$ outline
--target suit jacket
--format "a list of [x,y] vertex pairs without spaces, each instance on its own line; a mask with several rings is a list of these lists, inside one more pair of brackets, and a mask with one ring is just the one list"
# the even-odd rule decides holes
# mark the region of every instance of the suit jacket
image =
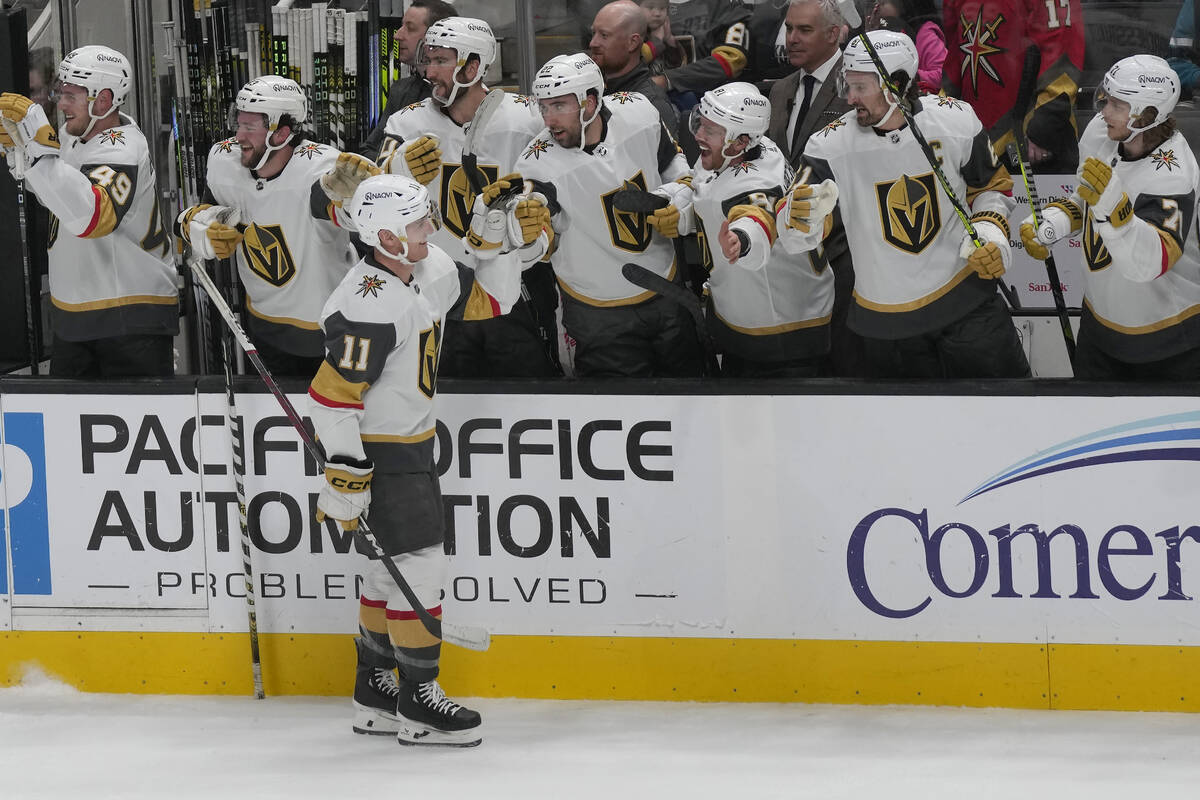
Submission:
[[803,120],[799,120],[800,134],[796,141],[796,148],[792,148],[787,136],[788,123],[796,100],[796,95],[800,82],[800,71],[798,70],[772,84],[770,93],[771,114],[767,134],[787,157],[789,163],[794,167],[798,165],[804,147],[812,133],[819,130],[851,109],[844,99],[837,97],[835,71],[831,72],[816,93]]

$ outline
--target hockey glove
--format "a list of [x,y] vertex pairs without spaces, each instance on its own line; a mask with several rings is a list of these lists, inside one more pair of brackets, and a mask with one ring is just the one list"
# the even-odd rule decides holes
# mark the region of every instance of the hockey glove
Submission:
[[1120,228],[1133,218],[1133,207],[1127,195],[1124,191],[1119,177],[1113,171],[1112,166],[1089,156],[1081,166],[1078,172],[1079,183],[1077,193],[1091,208],[1095,222],[1108,222],[1115,228]]
[[441,158],[442,154],[436,138],[424,134],[407,145],[404,151],[405,164],[410,175],[422,185],[426,185],[433,181],[441,170],[442,162]]
[[[31,164],[45,155],[59,155],[59,139],[55,130],[50,124],[42,107],[23,95],[11,93],[0,94],[0,113],[6,121],[4,127],[10,138],[14,139],[14,144],[22,148]],[[16,124],[10,126],[9,122]]]
[[833,211],[838,199],[838,190],[836,184],[830,179],[826,179],[817,185],[799,184],[794,187],[788,199],[788,207],[787,228],[807,234],[824,226],[826,217]]
[[339,154],[333,167],[320,177],[320,185],[332,203],[339,208],[351,197],[361,182],[367,178],[381,173],[380,168],[363,156],[348,152]]
[[490,259],[511,249],[507,242],[507,236],[509,229],[508,214],[503,207],[489,208],[484,201],[484,194],[476,195],[472,212],[470,228],[466,238],[467,245],[479,259]]
[[343,530],[352,531],[358,528],[359,518],[365,514],[370,506],[373,463],[369,460],[356,460],[341,456],[335,456],[325,463],[325,482],[318,497],[316,518],[319,523],[324,521],[327,517],[335,520]]
[[648,222],[663,236],[671,239],[688,234],[692,231],[694,195],[689,178],[665,184],[655,189],[650,193],[668,199],[668,205],[647,215]]
[[197,255],[204,259],[226,259],[232,257],[244,236],[237,226],[240,221],[240,212],[235,208],[202,204],[185,209],[178,217],[179,227],[184,239],[190,244]]
[[980,243],[978,247],[969,235],[965,236],[960,247],[960,255],[966,258],[968,266],[981,277],[985,279],[996,279],[1004,274],[1011,260],[1011,246],[1009,241],[1007,221],[999,214],[992,211],[973,216],[971,220]]
[[0,152],[4,157],[8,168],[14,180],[19,181],[24,179],[25,175],[25,160],[20,149],[14,146],[10,147],[6,147],[0,146]]
[[1024,247],[1031,257],[1044,262],[1049,256],[1049,247],[1058,241],[1078,232],[1081,227],[1081,212],[1073,202],[1051,204],[1042,210],[1040,224],[1035,232],[1034,227],[1034,220],[1032,215],[1027,216],[1020,224],[1019,231]]
[[510,218],[510,239],[520,247],[533,243],[543,231],[551,227],[551,215],[545,196],[536,192],[520,198],[513,203],[513,209]]

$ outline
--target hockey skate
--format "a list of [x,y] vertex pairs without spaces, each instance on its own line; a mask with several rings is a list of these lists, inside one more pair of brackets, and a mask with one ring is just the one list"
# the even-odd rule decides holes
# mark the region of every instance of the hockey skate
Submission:
[[480,733],[481,718],[479,714],[447,698],[435,679],[424,683],[405,682],[401,685],[396,710],[399,725],[398,740],[401,745],[432,745],[466,747],[477,746],[482,740]]
[[393,670],[363,662],[370,659],[369,655],[364,658],[364,645],[357,641],[359,655],[353,699],[355,714],[353,726],[354,733],[372,735],[391,735],[399,732],[400,724],[395,712],[400,689]]

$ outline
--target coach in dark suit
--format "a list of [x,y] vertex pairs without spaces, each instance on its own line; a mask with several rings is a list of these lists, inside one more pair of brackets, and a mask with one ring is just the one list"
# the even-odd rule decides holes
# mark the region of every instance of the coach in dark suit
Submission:
[[[767,134],[787,156],[790,164],[798,167],[806,143],[811,135],[847,112],[851,108],[838,94],[837,80],[840,73],[842,54],[839,45],[846,25],[833,0],[791,0],[784,21],[788,62],[796,71],[775,83],[770,90],[771,115]],[[841,378],[863,376],[861,339],[846,328],[845,319],[852,297],[854,281],[853,267],[839,213],[835,211],[835,225],[825,242],[824,254],[835,273],[835,294],[831,330],[830,373]]]

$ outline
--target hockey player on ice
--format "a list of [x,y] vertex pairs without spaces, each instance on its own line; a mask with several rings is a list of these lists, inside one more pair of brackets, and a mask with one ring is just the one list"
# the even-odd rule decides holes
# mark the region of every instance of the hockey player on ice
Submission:
[[[467,131],[488,91],[483,82],[484,73],[498,53],[498,45],[486,21],[452,16],[431,24],[419,48],[418,60],[432,89],[432,96],[402,108],[388,119],[378,164],[385,172],[410,175],[426,185],[441,211],[441,227],[431,240],[458,261],[474,264],[476,255],[465,243],[475,196],[461,163]],[[440,369],[443,375],[465,377],[549,377],[558,371],[546,352],[554,337],[543,339],[542,326],[554,330],[554,287],[548,265],[532,265],[525,278],[532,295],[530,301],[520,300],[512,313],[484,323],[465,326],[452,320],[447,323],[447,343]],[[477,161],[486,185],[511,172],[518,157],[542,125],[530,99],[510,93],[475,141]],[[420,161],[431,145],[439,155],[437,161]],[[506,253],[498,258],[516,259],[516,253]]]
[[773,246],[776,238],[775,208],[792,182],[792,171],[781,151],[765,135],[770,116],[770,104],[752,84],[736,82],[706,92],[691,114],[690,124],[701,153],[695,168],[693,210],[703,264],[711,273],[707,282],[710,292],[707,325],[722,354],[722,375],[735,377],[816,377],[829,348],[834,275],[816,252],[797,258]]
[[[436,380],[442,331],[445,319],[484,320],[509,312],[519,293],[519,270],[514,259],[489,259],[470,271],[428,240],[433,209],[426,189],[408,176],[380,175],[363,180],[349,204],[354,225],[365,245],[375,248],[348,271],[320,314],[326,355],[309,389],[311,420],[327,455],[324,485],[317,500],[318,520],[331,517],[344,529],[354,529],[368,509],[373,534],[432,616],[439,618],[449,562],[443,548],[444,514],[434,461]],[[353,730],[366,734],[396,734],[402,744],[471,746],[480,743],[480,714],[446,698],[437,682],[441,643],[423,625],[378,557],[373,558],[365,573],[360,598]],[[504,213],[491,212],[503,226]]]
[[[849,310],[848,326],[863,337],[867,376],[881,378],[938,378],[1027,377],[1030,367],[996,283],[1010,262],[1008,204],[1012,181],[996,160],[986,133],[970,105],[950,98],[916,95],[917,53],[912,41],[904,34],[883,30],[867,34],[901,97],[891,94],[859,36],[848,45],[843,56],[842,92],[853,109],[812,136],[806,145],[797,184],[779,213],[780,243],[794,254],[818,248],[830,228],[829,216],[836,202],[841,209],[856,272],[854,301]],[[971,219],[984,246],[976,247],[966,233],[899,107],[899,102],[911,103],[915,120],[930,144],[955,195],[973,212]]]
[[366,158],[305,139],[300,128],[309,114],[303,90],[292,80],[277,76],[264,76],[250,81],[238,93],[228,122],[235,135],[215,144],[208,155],[207,188],[201,203],[184,210],[177,219],[178,231],[202,258],[235,258],[246,295],[248,331],[267,367],[275,374],[310,377],[321,362],[322,340],[318,324],[321,306],[355,259],[342,206],[360,181],[379,170]]
[[52,215],[48,256],[54,342],[49,374],[61,377],[168,377],[174,374],[173,337],[178,331],[176,272],[170,251],[170,239],[160,219],[155,177],[146,138],[132,119],[120,112],[132,85],[132,66],[123,54],[104,46],[90,45],[71,51],[57,67],[56,103],[65,120],[57,134],[40,106],[18,93],[0,95],[0,146],[16,179],[22,178]]
[[1084,299],[1073,372],[1077,378],[1115,380],[1195,380],[1200,378],[1200,250],[1194,230],[1200,167],[1171,114],[1180,96],[1179,78],[1166,61],[1156,56],[1136,55],[1118,61],[1105,76],[1096,96],[1098,112],[1081,135],[1078,188],[1066,201],[1049,204],[1036,233],[1030,215],[1020,225],[1020,236],[1031,256],[1044,260],[1049,245],[1067,236],[1081,235],[1086,267]]
[[[691,171],[649,99],[637,92],[620,92],[604,98],[602,71],[583,53],[552,58],[537,72],[532,85],[545,126],[517,159],[516,174],[498,182],[503,187],[523,177],[528,182],[523,200],[511,202],[513,217],[525,233],[520,253],[523,262],[551,259],[563,300],[562,320],[567,334],[575,341],[574,370],[579,376],[699,376],[702,358],[693,320],[681,306],[629,282],[622,275],[622,265],[630,261],[671,280],[678,272],[673,239],[681,235],[680,220],[692,202]],[[623,188],[652,192],[670,203],[650,215],[622,210],[614,206],[614,195]],[[547,225],[539,227],[530,215],[531,206],[547,212]],[[484,241],[495,241],[495,235],[484,232]]]

